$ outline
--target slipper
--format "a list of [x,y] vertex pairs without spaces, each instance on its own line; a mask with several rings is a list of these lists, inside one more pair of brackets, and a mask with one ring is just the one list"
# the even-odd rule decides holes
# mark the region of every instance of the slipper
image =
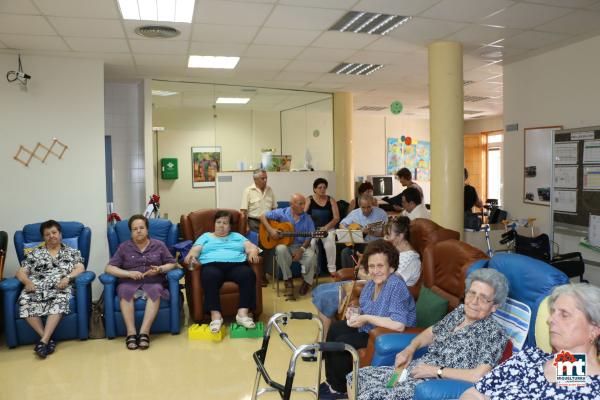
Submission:
[[35,353],[42,359],[45,359],[48,354],[47,349],[47,344],[41,341],[39,341],[34,348]]
[[125,340],[126,345],[127,349],[132,350],[136,350],[138,347],[137,335],[128,335]]
[[150,338],[148,334],[146,334],[142,333],[138,335],[138,348],[141,350],[147,350],[150,346]]
[[242,317],[238,315],[236,315],[236,320],[237,324],[242,326],[248,329],[253,329],[255,328],[255,324],[252,318],[248,317],[249,316]]
[[213,320],[211,321],[209,325],[209,330],[210,328],[211,333],[217,333],[220,331],[224,321],[223,322],[223,318],[219,318],[221,319]]
[[55,341],[51,339],[48,343],[47,346],[47,353],[48,355],[52,354],[55,350],[56,346],[56,342]]

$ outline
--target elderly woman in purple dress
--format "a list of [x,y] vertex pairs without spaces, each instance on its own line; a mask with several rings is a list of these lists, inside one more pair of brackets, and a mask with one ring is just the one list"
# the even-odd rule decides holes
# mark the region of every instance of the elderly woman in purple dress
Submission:
[[[131,233],[131,239],[122,243],[107,265],[105,272],[120,279],[117,288],[117,294],[120,299],[120,306],[127,331],[126,346],[129,350],[142,349],[148,349],[150,344],[150,328],[159,310],[161,299],[169,300],[169,292],[165,286],[166,282],[165,274],[170,270],[176,267],[176,261],[162,241],[148,238],[148,219],[141,215],[133,215],[128,222]],[[134,300],[141,297],[146,299],[146,307],[138,336],[136,329],[134,315]]]

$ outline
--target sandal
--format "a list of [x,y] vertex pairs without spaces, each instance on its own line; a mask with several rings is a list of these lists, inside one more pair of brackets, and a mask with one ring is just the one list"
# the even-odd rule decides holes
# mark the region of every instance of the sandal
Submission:
[[47,346],[47,353],[48,355],[52,354],[55,350],[56,346],[56,342],[55,341],[51,339],[48,343]]
[[41,341],[39,341],[34,348],[35,353],[42,359],[45,359],[47,356],[48,355],[47,344]]
[[138,346],[140,350],[147,350],[150,346],[150,338],[148,334],[140,333],[138,337]]
[[219,318],[221,319],[212,320],[209,325],[209,330],[210,328],[211,333],[215,334],[219,332],[220,331],[224,321],[223,322],[223,318]]
[[138,340],[137,335],[128,335],[125,340],[126,345],[127,349],[132,350],[136,350],[138,347]]
[[248,317],[249,316],[242,317],[238,315],[236,315],[236,320],[237,324],[242,326],[248,329],[253,329],[255,328],[255,324],[252,318]]

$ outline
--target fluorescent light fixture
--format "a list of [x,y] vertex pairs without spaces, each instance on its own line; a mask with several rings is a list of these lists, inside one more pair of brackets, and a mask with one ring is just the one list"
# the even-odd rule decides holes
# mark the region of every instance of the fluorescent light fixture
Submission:
[[247,104],[250,100],[250,98],[238,98],[222,97],[218,97],[216,103],[219,104]]
[[152,95],[155,96],[162,96],[160,97],[172,96],[178,94],[179,92],[172,91],[156,90],[152,90]]
[[340,75],[344,74],[347,75],[369,75],[383,67],[383,65],[376,64],[346,63],[341,63],[332,69],[329,73],[334,73]]
[[234,69],[239,61],[239,57],[212,56],[204,56],[190,55],[188,61],[188,68],[203,68],[226,69]]
[[195,0],[118,0],[119,6],[123,19],[128,20],[144,20],[155,21],[178,22],[191,23],[193,17]]
[[362,33],[380,35],[384,35],[399,26],[409,21],[413,17],[378,13],[354,11],[350,11],[339,19],[329,30],[343,32]]

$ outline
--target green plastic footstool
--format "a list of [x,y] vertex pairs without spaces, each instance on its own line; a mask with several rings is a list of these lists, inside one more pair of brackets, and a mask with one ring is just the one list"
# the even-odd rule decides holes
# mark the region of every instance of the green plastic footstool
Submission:
[[262,338],[264,335],[264,324],[261,322],[257,322],[254,328],[250,329],[244,327],[235,323],[231,323],[229,330],[230,334],[230,338],[234,339],[237,338]]

